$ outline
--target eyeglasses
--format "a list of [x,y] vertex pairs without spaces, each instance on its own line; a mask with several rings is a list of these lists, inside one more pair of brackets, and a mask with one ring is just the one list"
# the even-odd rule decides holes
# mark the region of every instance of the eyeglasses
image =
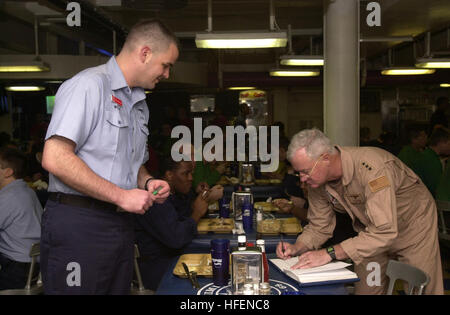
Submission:
[[305,177],[310,178],[312,174],[318,163],[324,155],[322,154],[316,161],[313,166],[310,170],[304,170],[296,172],[298,177]]

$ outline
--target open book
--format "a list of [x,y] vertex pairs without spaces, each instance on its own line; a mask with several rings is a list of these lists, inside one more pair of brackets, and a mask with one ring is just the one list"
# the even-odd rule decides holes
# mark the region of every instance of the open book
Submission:
[[332,262],[322,266],[304,269],[290,269],[290,267],[298,263],[298,257],[294,257],[286,260],[278,259],[270,259],[271,262],[278,268],[287,275],[297,281],[301,284],[310,285],[330,283],[341,282],[353,282],[359,280],[357,274],[347,269],[351,264],[339,261],[337,262]]

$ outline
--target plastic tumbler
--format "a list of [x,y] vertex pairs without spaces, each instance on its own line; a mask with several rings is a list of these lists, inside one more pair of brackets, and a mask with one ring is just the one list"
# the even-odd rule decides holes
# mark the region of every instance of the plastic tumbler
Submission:
[[211,242],[212,272],[213,270],[213,281],[214,285],[219,286],[223,286],[228,285],[229,277],[229,260],[230,250],[229,246],[230,242],[228,239],[212,239]]
[[246,232],[251,232],[253,229],[253,208],[251,204],[247,202],[243,205],[242,212],[243,227]]
[[219,202],[219,217],[224,218],[229,218],[230,214],[230,200],[226,198],[222,198]]

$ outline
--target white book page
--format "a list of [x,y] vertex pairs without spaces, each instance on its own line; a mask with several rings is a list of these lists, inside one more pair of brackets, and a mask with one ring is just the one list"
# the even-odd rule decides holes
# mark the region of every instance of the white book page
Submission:
[[[351,278],[355,277],[355,275],[352,271],[345,269],[337,269],[339,270],[327,271],[323,272],[315,273],[302,274],[298,275],[301,279],[306,279],[310,278],[315,279],[322,279],[320,278],[327,279],[334,279],[347,278]],[[296,273],[296,270],[292,270],[292,272]]]
[[298,263],[298,257],[294,257],[286,260],[278,259],[271,259],[271,262],[275,264],[279,268],[282,270],[286,270],[294,272],[298,275],[312,273],[323,272],[340,269],[350,266],[351,264],[346,263],[341,261],[328,263],[328,264],[317,267],[302,269],[298,269],[292,270],[291,267]]

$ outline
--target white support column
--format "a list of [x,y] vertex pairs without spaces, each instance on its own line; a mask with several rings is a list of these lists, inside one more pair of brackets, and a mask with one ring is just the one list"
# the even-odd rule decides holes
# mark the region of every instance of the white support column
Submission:
[[359,0],[324,0],[324,56],[325,60],[324,69],[324,131],[334,144],[353,146],[359,145],[359,94],[360,90],[359,59]]

